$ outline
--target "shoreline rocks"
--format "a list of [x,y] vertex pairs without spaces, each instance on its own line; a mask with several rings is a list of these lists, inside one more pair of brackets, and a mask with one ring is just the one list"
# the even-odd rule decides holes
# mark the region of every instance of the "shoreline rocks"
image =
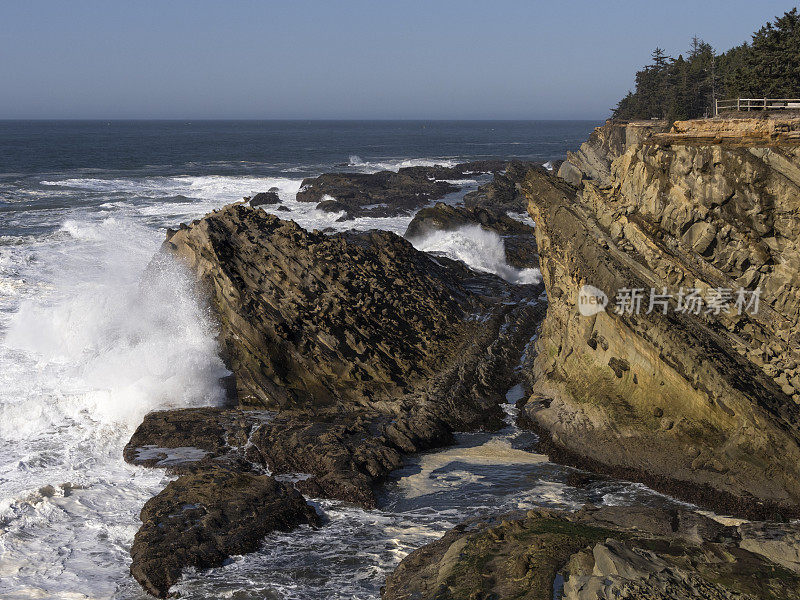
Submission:
[[142,525],[135,537],[131,550],[131,573],[147,592],[159,598],[165,598],[170,587],[177,582],[186,567],[208,568],[222,565],[229,556],[251,552],[259,546],[263,537],[274,530],[289,531],[302,524],[319,526],[321,522],[316,512],[292,486],[268,476],[233,472],[221,469],[212,469],[204,472],[184,475],[171,482],[160,493],[145,504],[141,512]]
[[[516,163],[499,160],[465,162],[452,167],[430,166],[403,167],[396,171],[382,171],[375,173],[328,173],[304,179],[296,196],[297,201],[317,203],[317,209],[325,210],[335,202],[336,212],[342,210],[346,213],[342,220],[363,216],[380,217],[397,216],[419,209],[461,188],[460,179],[493,173],[498,177],[499,172]],[[520,201],[516,210],[520,212],[525,210]]]
[[[545,311],[537,301],[542,285],[515,286],[493,275],[473,272],[462,263],[425,254],[396,234],[379,231],[326,234],[310,231],[238,202],[170,232],[161,250],[181,260],[195,276],[198,291],[208,300],[219,326],[219,341],[235,392],[236,406],[161,411],[148,414],[123,451],[129,463],[165,469],[180,476],[142,510],[143,524],[134,544],[132,572],[148,591],[162,595],[180,576],[181,567],[217,565],[228,553],[251,551],[269,528],[314,522],[300,495],[336,499],[372,509],[376,505],[375,486],[402,464],[404,455],[450,444],[454,431],[497,430],[505,425],[501,405],[514,373]],[[256,506],[264,501],[279,518],[265,521]]]
[[[694,511],[635,507],[588,507],[573,513],[538,508],[522,514],[503,515],[461,523],[440,539],[409,554],[389,577],[382,593],[383,600],[445,600],[465,598],[525,598],[547,600],[556,597],[556,577],[562,578],[564,600],[608,600],[622,598],[740,600],[748,598],[778,599],[793,597],[800,589],[800,573],[795,562],[787,567],[772,561],[770,554],[756,544],[748,544],[748,530],[724,526]],[[794,553],[800,546],[793,544]]]

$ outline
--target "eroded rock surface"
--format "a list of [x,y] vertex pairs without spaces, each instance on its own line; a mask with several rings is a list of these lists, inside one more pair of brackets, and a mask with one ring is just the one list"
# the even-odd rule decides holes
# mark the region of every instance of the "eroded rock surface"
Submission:
[[709,518],[688,510],[666,510],[630,507],[587,508],[574,513],[552,511],[543,509],[463,523],[438,540],[408,555],[388,579],[382,596],[384,600],[444,600],[468,598],[515,598],[535,600],[552,600],[557,574],[564,582],[563,600],[608,600],[620,598],[643,598],[659,600],[685,600],[704,598],[710,600],[779,599],[795,597],[800,591],[800,575],[772,561],[766,556],[739,547],[741,535],[736,528],[723,526]]
[[147,592],[161,598],[166,597],[170,587],[177,582],[186,567],[208,568],[222,565],[228,556],[250,552],[256,549],[265,535],[274,530],[287,531],[303,524],[318,526],[320,521],[316,512],[291,485],[279,482],[268,476],[232,472],[220,468],[199,473],[183,475],[146,503],[141,512],[142,526],[136,534],[131,551],[132,560],[131,573]]
[[392,216],[411,212],[460,189],[460,185],[451,181],[502,170],[507,166],[505,161],[491,160],[463,163],[453,167],[433,166],[403,167],[396,171],[382,171],[375,173],[328,173],[304,180],[296,197],[298,201],[319,203],[323,201],[336,202],[347,211],[344,218],[367,216]]
[[[551,457],[645,482],[662,490],[734,513],[759,517],[797,514],[800,503],[800,376],[800,245],[800,149],[783,140],[778,145],[704,144],[700,135],[690,143],[684,138],[691,124],[681,124],[681,135],[642,135],[642,129],[609,124],[594,134],[592,142],[568,160],[580,173],[578,188],[531,170],[524,186],[534,220],[549,308],[537,346],[534,392],[525,414],[542,434]],[[727,310],[678,311],[675,297],[665,315],[659,305],[647,312],[651,287],[660,292],[666,287],[673,291],[696,289],[706,300],[715,289],[761,291],[759,311],[736,312],[732,297]],[[610,306],[592,317],[580,315],[577,298],[583,284],[597,287],[610,298]],[[647,293],[640,311],[614,312],[618,290],[640,288]]]
[[[166,469],[181,476],[146,506],[133,552],[133,572],[148,591],[161,595],[179,578],[181,567],[214,565],[232,552],[248,552],[270,528],[312,521],[299,492],[285,493],[295,488],[313,497],[332,498],[370,508],[376,505],[374,485],[403,464],[403,455],[449,444],[454,431],[493,430],[504,426],[501,404],[514,372],[543,315],[541,285],[515,286],[493,275],[475,273],[461,263],[419,252],[406,240],[390,232],[349,232],[331,235],[313,232],[238,202],[168,234],[163,250],[184,262],[196,277],[198,290],[208,299],[218,322],[220,346],[236,390],[236,406],[153,412],[146,416],[123,453],[130,463]],[[281,517],[263,522],[256,499]],[[197,520],[196,503],[214,516]]]

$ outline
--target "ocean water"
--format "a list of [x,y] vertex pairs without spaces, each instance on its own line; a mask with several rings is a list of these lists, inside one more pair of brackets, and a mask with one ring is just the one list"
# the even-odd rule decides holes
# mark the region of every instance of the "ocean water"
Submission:
[[[559,158],[584,140],[596,123],[586,122],[0,122],[0,594],[1,598],[126,599],[146,597],[128,574],[130,548],[141,506],[169,481],[163,472],[125,465],[120,451],[145,413],[160,408],[219,404],[223,395],[217,380],[227,372],[216,352],[213,318],[192,291],[188,274],[170,260],[151,263],[167,229],[243,197],[275,186],[289,212],[279,214],[309,228],[380,228],[403,233],[412,216],[343,222],[293,199],[304,177],[335,169],[368,172],[410,165],[446,164],[491,157],[514,157],[545,161]],[[409,551],[435,538],[464,518],[491,511],[546,505],[572,507],[588,501],[614,503],[670,503],[641,486],[612,481],[579,489],[567,485],[567,470],[523,449],[534,440],[511,425],[497,436],[463,434],[455,448],[411,458],[383,489],[381,507],[370,512],[333,502],[316,503],[329,520],[325,528],[268,536],[261,550],[204,573],[189,572],[178,587],[185,598],[377,598],[385,576]],[[501,238],[473,227],[415,241],[419,249],[441,252],[520,284],[537,280],[536,270],[517,271],[505,263]],[[445,200],[452,203],[483,181],[476,179]],[[510,383],[509,415],[520,391]]]

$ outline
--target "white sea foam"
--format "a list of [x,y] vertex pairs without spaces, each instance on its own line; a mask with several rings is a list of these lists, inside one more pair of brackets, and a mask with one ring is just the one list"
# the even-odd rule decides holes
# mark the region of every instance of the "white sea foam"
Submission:
[[111,598],[127,578],[128,546],[138,526],[137,516],[142,504],[165,484],[164,473],[124,465],[120,450],[145,413],[155,408],[212,404],[221,401],[222,391],[217,379],[227,372],[219,359],[209,314],[194,296],[192,280],[181,267],[169,260],[158,260],[146,268],[159,243],[160,233],[123,217],[103,220],[76,217],[63,223],[61,230],[30,247],[32,261],[19,266],[22,284],[0,322],[0,520],[0,598]]
[[394,159],[376,159],[365,161],[357,155],[350,155],[348,165],[349,167],[353,167],[362,172],[393,171],[397,171],[401,168],[422,166],[427,167],[437,166],[452,167],[456,166],[460,162],[458,159],[445,157],[439,158]]
[[517,269],[509,265],[506,260],[503,238],[495,232],[486,230],[477,225],[469,225],[450,231],[433,231],[419,238],[410,240],[416,248],[423,251],[440,253],[450,258],[462,261],[472,268],[479,271],[493,273],[513,283],[522,284],[535,284],[541,282],[541,273],[535,268]]

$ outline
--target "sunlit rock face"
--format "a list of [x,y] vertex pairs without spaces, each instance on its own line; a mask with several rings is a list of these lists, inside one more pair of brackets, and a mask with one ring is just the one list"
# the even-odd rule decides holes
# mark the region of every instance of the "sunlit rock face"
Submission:
[[[751,515],[796,514],[800,498],[800,369],[800,149],[796,121],[723,120],[677,123],[671,131],[641,125],[604,125],[559,171],[570,183],[532,170],[524,185],[536,231],[541,269],[550,303],[540,337],[534,375],[537,381],[525,413],[544,434],[552,454],[646,482],[668,492],[728,511]],[[584,285],[594,286],[610,298],[607,308],[587,317],[579,312],[579,292]],[[626,288],[643,290],[639,311],[627,302],[615,309]],[[651,292],[673,296],[650,308]],[[686,311],[686,295],[692,291],[702,301]]]

